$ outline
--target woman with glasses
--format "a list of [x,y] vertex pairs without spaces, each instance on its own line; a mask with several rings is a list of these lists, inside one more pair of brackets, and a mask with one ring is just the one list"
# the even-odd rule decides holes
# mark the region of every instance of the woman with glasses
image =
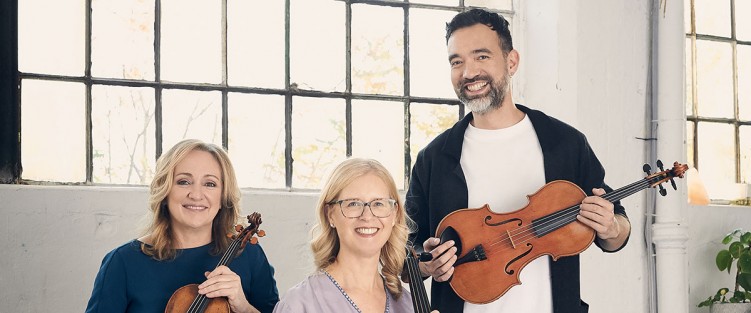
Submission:
[[354,158],[344,161],[335,169],[323,188],[317,204],[317,224],[314,228],[314,239],[311,244],[317,272],[289,290],[275,308],[274,312],[304,312],[308,313],[329,312],[413,312],[410,295],[402,286],[399,279],[406,255],[405,247],[410,229],[408,220],[393,179],[385,167],[375,160]]

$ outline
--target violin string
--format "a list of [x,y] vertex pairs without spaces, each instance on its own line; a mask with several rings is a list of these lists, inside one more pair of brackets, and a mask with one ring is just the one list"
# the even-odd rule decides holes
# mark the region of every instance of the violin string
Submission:
[[[242,241],[242,236],[239,236],[231,242],[226,252],[220,259],[218,266],[227,264],[234,254]],[[203,304],[210,300],[205,295],[199,294],[194,300],[191,304],[187,312],[188,313],[192,313],[197,312],[205,305]]]
[[[514,239],[518,239],[518,244],[523,244],[535,237],[535,226],[544,233],[551,229],[553,230],[576,220],[579,210],[579,204],[571,207],[561,210],[537,220],[542,221],[535,225],[525,225],[509,231],[509,236],[500,236],[501,239],[491,243],[483,242],[487,246],[486,255],[490,255],[510,249],[514,249]],[[602,196],[605,200],[613,201],[620,199],[646,188],[652,183],[648,180],[644,179],[636,182],[607,194]],[[493,245],[507,244],[494,249]]]

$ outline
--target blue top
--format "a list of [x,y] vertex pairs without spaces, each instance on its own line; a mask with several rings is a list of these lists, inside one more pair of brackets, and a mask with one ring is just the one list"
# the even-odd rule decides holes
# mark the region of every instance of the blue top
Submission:
[[[204,272],[214,270],[222,255],[211,256],[209,252],[213,245],[212,243],[199,247],[179,250],[176,258],[172,260],[158,261],[143,253],[140,248],[141,242],[136,239],[113,250],[105,256],[95,280],[93,290],[86,311],[88,313],[148,312],[163,313],[171,295],[180,287],[190,284],[200,284],[206,280]],[[241,277],[242,288],[248,301],[257,309],[264,313],[272,311],[279,298],[273,271],[260,245],[247,244],[242,253],[230,263],[229,268]]]

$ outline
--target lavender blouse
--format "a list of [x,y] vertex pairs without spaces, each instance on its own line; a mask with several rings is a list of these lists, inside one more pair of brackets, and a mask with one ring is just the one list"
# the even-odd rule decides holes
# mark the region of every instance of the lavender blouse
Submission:
[[[353,302],[351,302],[348,295],[341,289],[336,281],[324,272],[318,272],[288,290],[281,300],[275,307],[273,313],[327,313],[331,312],[344,313],[360,313]],[[396,300],[390,293],[386,292],[387,298],[387,303],[385,313],[409,313],[414,312],[409,291],[402,287],[402,295]]]

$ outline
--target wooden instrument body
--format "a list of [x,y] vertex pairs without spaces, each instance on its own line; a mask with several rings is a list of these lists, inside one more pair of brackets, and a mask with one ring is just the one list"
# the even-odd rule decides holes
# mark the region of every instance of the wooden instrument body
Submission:
[[[175,291],[169,300],[164,313],[171,313],[169,312],[180,313],[191,312],[192,301],[198,296],[198,284],[190,284],[182,287]],[[202,312],[207,313],[230,313],[230,308],[229,303],[225,297],[218,297],[216,298],[207,298],[206,307]]]
[[457,210],[446,216],[439,224],[436,232],[439,238],[447,227],[452,227],[458,234],[463,251],[458,254],[459,259],[470,253],[473,247],[482,245],[487,259],[455,265],[454,272],[450,282],[452,289],[464,300],[473,303],[482,304],[491,302],[499,298],[513,286],[520,284],[519,273],[531,261],[544,255],[549,255],[555,260],[563,256],[579,254],[590,246],[594,239],[595,233],[593,229],[577,221],[572,222],[553,231],[546,236],[538,237],[532,227],[533,221],[539,218],[553,214],[563,209],[581,204],[586,195],[579,187],[569,181],[552,181],[533,194],[528,196],[529,202],[527,206],[514,212],[504,213],[491,212],[487,204],[481,208]]
[[[209,298],[198,293],[198,284],[190,284],[182,287],[175,291],[169,300],[164,313],[227,313],[231,312],[231,308],[226,297]],[[216,267],[223,266],[228,266],[242,250],[247,242],[255,245],[259,242],[256,236],[261,237],[265,236],[265,231],[258,229],[262,222],[260,213],[254,212],[247,216],[249,226],[235,225],[235,231],[239,233],[235,236],[228,234],[228,237],[233,239],[228,248],[223,255]]]

